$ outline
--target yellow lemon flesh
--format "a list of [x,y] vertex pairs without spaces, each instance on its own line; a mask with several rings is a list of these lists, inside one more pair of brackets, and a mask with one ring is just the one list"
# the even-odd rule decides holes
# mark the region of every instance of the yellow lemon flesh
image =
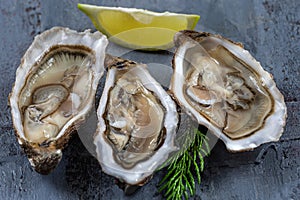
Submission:
[[122,46],[134,49],[153,50],[157,50],[171,48],[173,45],[173,37],[176,32],[187,29],[194,29],[200,17],[197,15],[180,14],[167,12],[161,13],[154,12],[141,9],[129,8],[96,6],[84,4],[78,4],[78,8],[89,17],[97,29],[108,36],[110,40]]

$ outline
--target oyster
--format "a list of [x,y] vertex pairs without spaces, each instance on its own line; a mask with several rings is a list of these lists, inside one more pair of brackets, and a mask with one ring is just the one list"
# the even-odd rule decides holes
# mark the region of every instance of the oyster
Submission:
[[260,64],[252,57],[248,51],[244,50],[242,45],[209,33],[200,33],[193,31],[183,31],[176,34],[174,39],[177,49],[173,61],[173,66],[174,70],[170,86],[170,89],[181,107],[197,120],[199,124],[204,125],[224,141],[228,150],[233,151],[242,151],[252,149],[263,143],[278,140],[282,134],[286,119],[286,108],[283,96],[277,88],[272,77],[268,72],[264,71]]
[[97,157],[101,165],[104,172],[116,177],[122,182],[129,185],[143,185],[156,169],[168,159],[169,154],[177,149],[174,143],[178,121],[178,117],[175,103],[163,88],[151,76],[147,70],[145,65],[107,55],[105,64],[108,70],[104,88],[97,111],[98,121],[98,128],[94,140],[96,147]]
[[55,27],[37,36],[25,54],[19,67],[16,72],[16,80],[9,98],[10,102],[12,118],[18,141],[25,151],[31,164],[37,172],[44,174],[48,174],[59,162],[62,156],[62,149],[68,141],[70,135],[83,120],[93,105],[94,97],[98,82],[104,71],[104,65],[105,49],[108,43],[106,37],[99,32],[91,33],[87,31],[79,33],[67,28]]

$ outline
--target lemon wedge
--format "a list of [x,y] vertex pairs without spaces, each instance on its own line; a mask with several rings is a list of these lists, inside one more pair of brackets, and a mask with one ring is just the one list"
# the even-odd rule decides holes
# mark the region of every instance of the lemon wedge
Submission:
[[96,28],[103,33],[108,36],[109,40],[127,48],[149,50],[159,50],[171,48],[173,45],[173,37],[176,32],[187,29],[194,29],[200,17],[201,16],[196,15],[180,14],[167,12],[159,13],[141,9],[132,8],[110,7],[95,6],[86,4],[78,4],[78,8],[89,17]]

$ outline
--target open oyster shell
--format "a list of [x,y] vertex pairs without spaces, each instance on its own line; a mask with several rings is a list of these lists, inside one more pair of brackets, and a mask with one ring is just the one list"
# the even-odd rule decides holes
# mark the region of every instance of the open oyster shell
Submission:
[[69,139],[70,135],[76,128],[80,122],[84,121],[85,117],[93,105],[94,97],[98,82],[104,71],[104,65],[105,49],[108,43],[106,37],[99,32],[92,33],[88,30],[80,33],[67,28],[55,27],[35,37],[34,41],[26,52],[16,73],[16,80],[9,98],[13,122],[18,141],[25,151],[31,164],[38,173],[47,174],[60,162],[62,155],[62,149]]
[[286,120],[286,108],[283,96],[277,88],[272,77],[268,72],[264,71],[260,64],[252,57],[248,51],[244,50],[242,45],[209,33],[200,33],[193,31],[183,31],[176,34],[174,39],[177,49],[173,61],[173,66],[174,70],[170,86],[170,89],[181,107],[202,125],[210,129],[213,133],[224,141],[228,150],[233,151],[242,151],[252,149],[263,143],[273,141],[277,141],[281,136]]
[[150,75],[144,64],[139,64],[129,60],[125,60],[107,55],[105,64],[108,70],[105,84],[97,112],[98,120],[98,128],[93,142],[96,146],[97,158],[101,165],[104,172],[117,178],[122,182],[131,185],[143,185],[156,169],[166,161],[171,153],[177,149],[175,143],[176,130],[178,122],[178,116],[175,103],[163,88]]

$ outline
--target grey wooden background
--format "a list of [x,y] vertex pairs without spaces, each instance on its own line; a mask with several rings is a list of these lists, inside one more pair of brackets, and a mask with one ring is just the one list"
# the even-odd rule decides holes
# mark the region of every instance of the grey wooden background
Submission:
[[[279,142],[266,144],[251,152],[233,154],[228,152],[220,141],[215,145],[210,155],[206,160],[206,166],[202,176],[202,183],[197,186],[197,193],[194,199],[295,199],[300,199],[300,109],[300,77],[300,0],[211,0],[134,0],[130,1],[122,0],[82,0],[80,2],[100,5],[144,8],[156,11],[168,11],[198,14],[202,16],[195,30],[215,32],[236,41],[244,43],[246,48],[259,60],[266,70],[272,73],[279,89],[284,94],[288,109],[288,117],[286,129]],[[26,157],[20,148],[15,138],[7,98],[15,79],[15,71],[19,64],[22,56],[31,43],[35,35],[54,26],[66,26],[79,31],[93,27],[88,18],[76,8],[79,0],[1,0],[0,5],[0,100],[0,199],[128,199],[162,199],[162,195],[157,192],[157,185],[165,171],[158,172],[151,181],[132,196],[126,197],[114,183],[114,179],[102,173],[96,160],[85,148],[78,136],[74,136],[69,145],[65,150],[62,161],[52,174],[45,176],[38,174],[32,170]],[[147,55],[139,55],[137,59],[145,62]],[[170,57],[162,63],[169,65]]]

